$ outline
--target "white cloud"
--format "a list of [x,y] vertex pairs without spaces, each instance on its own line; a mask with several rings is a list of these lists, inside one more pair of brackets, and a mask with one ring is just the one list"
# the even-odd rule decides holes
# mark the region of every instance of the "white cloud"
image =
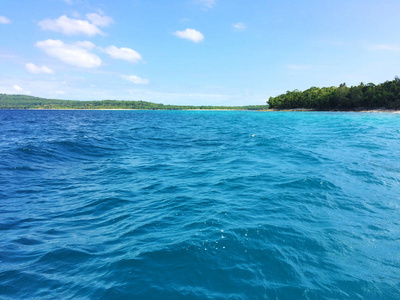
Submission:
[[247,28],[245,24],[240,22],[233,24],[232,26],[235,30],[242,31],[246,29]]
[[66,4],[71,5],[72,5],[72,0],[63,0]]
[[132,49],[123,47],[120,48],[116,48],[118,47],[112,45],[104,49],[105,52],[115,59],[120,59],[135,63],[141,60],[143,58],[142,57],[139,53]]
[[197,0],[197,4],[198,3],[203,6],[207,9],[211,9],[216,4],[215,0]]
[[[243,95],[232,94],[216,93],[199,93],[192,91],[184,91],[178,92],[162,90],[163,91],[154,90],[150,90],[139,87],[135,87],[128,90],[131,99],[140,99],[153,102],[159,103],[160,99],[162,99],[162,103],[166,104],[179,105],[243,105]],[[262,102],[259,104],[265,104],[265,95],[262,95]],[[256,95],[251,95],[251,99],[253,102]]]
[[192,42],[196,43],[200,42],[204,40],[204,35],[200,32],[194,29],[189,29],[189,28],[183,31],[177,31],[173,34],[176,36],[183,39],[187,39],[192,41]]
[[14,91],[15,91],[20,94],[30,95],[31,93],[31,91],[24,91],[24,89],[18,85],[13,85],[13,87]]
[[123,76],[121,77],[135,84],[148,84],[149,82],[149,80],[148,79],[144,79],[139,77],[135,75],[132,75],[128,76]]
[[54,20],[48,19],[43,20],[38,23],[42,30],[47,30],[51,31],[60,32],[67,35],[71,35],[84,34],[89,36],[93,36],[97,34],[102,34],[102,31],[98,27],[86,20],[72,19],[68,18],[65,14]]
[[77,18],[75,19],[81,18],[81,16],[79,12],[77,11],[72,11],[71,13],[72,17]]
[[389,44],[378,44],[370,47],[370,50],[379,51],[400,51],[400,47],[399,45]]
[[11,22],[11,20],[6,17],[2,16],[0,16],[0,24],[10,24]]
[[79,42],[75,42],[75,44],[76,46],[90,50],[92,50],[95,46],[95,44],[89,41],[77,41]]
[[88,46],[93,44],[89,42],[79,42],[75,44],[67,44],[59,40],[55,40],[50,39],[43,41],[36,42],[36,46],[42,50],[48,55],[52,57],[56,58],[65,63],[71,65],[84,68],[92,68],[99,67],[102,62],[100,58],[96,55],[92,53],[88,52]]
[[102,15],[95,13],[89,13],[91,14],[86,14],[87,19],[94,25],[96,26],[105,27],[113,23],[114,22],[112,18],[104,15]]
[[23,87],[22,89],[21,87],[17,85],[13,85],[14,90],[19,91],[17,92],[23,91]]
[[[39,76],[28,77],[21,78],[17,80],[10,78],[0,78],[0,93],[11,94],[17,94],[34,95],[40,97],[51,98],[65,96],[57,91],[65,91],[65,95],[71,95],[72,91],[76,91],[75,96],[74,94],[75,99],[82,99],[81,95],[85,94],[86,97],[85,100],[93,99],[93,97],[90,97],[90,93],[94,93],[93,89],[88,89],[88,82],[84,82],[81,78],[78,77],[73,79],[69,82],[68,86],[64,85],[59,81],[54,78],[45,77]],[[18,91],[15,90],[14,85],[17,85],[24,90]],[[76,90],[80,83],[81,88],[78,92]],[[103,86],[107,89],[107,84]],[[72,99],[71,97],[68,98]],[[96,91],[98,93],[100,92]]]
[[53,74],[54,72],[54,71],[46,66],[42,65],[44,66],[39,67],[32,63],[26,63],[25,67],[28,72],[36,74],[42,73],[47,74]]
[[55,91],[55,94],[62,95],[66,94],[65,93],[65,91],[59,90]]

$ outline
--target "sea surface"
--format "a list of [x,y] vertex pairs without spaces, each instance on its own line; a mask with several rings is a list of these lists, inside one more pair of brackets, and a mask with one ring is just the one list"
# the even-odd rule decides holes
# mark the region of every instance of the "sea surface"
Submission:
[[0,299],[400,299],[400,114],[370,113],[206,111],[4,111],[0,112]]

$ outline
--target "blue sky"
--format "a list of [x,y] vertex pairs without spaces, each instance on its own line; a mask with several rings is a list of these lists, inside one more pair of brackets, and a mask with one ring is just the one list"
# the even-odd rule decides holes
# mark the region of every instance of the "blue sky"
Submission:
[[278,0],[178,0],[172,1],[150,0],[116,0],[112,1],[72,0],[2,0],[0,4],[0,93],[21,94],[60,99],[95,100],[109,99],[142,100],[168,104],[212,105],[239,105],[264,104],[268,98],[295,89],[303,90],[313,86],[336,86],[343,82],[350,86],[369,82],[380,83],[400,75],[400,0],[300,0],[294,1]]

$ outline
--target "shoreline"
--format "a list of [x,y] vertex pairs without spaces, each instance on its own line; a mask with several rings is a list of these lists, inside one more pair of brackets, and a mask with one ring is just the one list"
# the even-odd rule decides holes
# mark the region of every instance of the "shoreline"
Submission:
[[299,108],[296,108],[292,109],[274,109],[262,110],[271,112],[276,111],[297,112],[347,112],[374,113],[390,113],[399,114],[400,110],[392,109],[381,108],[369,109],[361,108],[363,109],[336,109],[326,110]]
[[78,109],[70,108],[62,108],[58,109],[56,108],[52,109],[32,108],[25,109],[15,108],[0,108],[0,110],[19,110],[26,111],[30,110],[39,111],[50,111],[54,110],[59,111],[137,111],[141,110],[146,111],[242,111],[265,112],[344,112],[367,113],[387,113],[400,114],[400,110],[392,109],[381,108],[371,109],[350,109],[342,110],[338,109],[326,110],[310,109],[304,108],[282,109],[268,109],[256,110],[234,109],[200,109],[196,108],[192,109],[128,109],[124,108],[118,109],[119,108],[109,109],[84,109],[76,108]]

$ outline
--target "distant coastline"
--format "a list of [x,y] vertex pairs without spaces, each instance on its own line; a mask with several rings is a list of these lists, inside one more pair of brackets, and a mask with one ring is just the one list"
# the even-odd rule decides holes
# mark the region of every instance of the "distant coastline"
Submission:
[[345,83],[341,84],[337,87],[333,86],[320,88],[316,87],[312,87],[304,91],[294,90],[274,97],[270,97],[266,105],[228,106],[216,106],[168,105],[139,100],[138,101],[124,100],[99,100],[89,101],[71,100],[49,99],[24,95],[16,95],[0,94],[0,109],[71,110],[193,110],[202,111],[206,110],[221,111],[243,110],[260,111],[309,111],[352,112],[379,113],[400,113],[400,79],[396,76],[393,81],[387,81],[381,84],[376,85],[372,83],[362,84],[355,86],[347,87]]
[[284,112],[349,112],[370,113],[396,113],[394,114],[400,113],[400,109],[375,108],[373,109],[360,108],[350,109],[336,109],[328,110],[304,108],[283,109],[277,109],[271,108],[263,111],[275,112],[279,111]]
[[19,109],[52,110],[56,109],[59,110],[264,110],[268,109],[268,105],[229,106],[201,106],[179,105],[168,105],[149,102],[145,101],[111,100],[81,101],[75,100],[69,100],[49,99],[24,95],[16,95],[0,94],[0,109]]
[[17,108],[1,108],[0,106],[0,110],[19,110],[42,111],[52,111],[56,110],[61,111],[147,111],[209,111],[246,111],[267,112],[334,112],[341,113],[345,112],[364,113],[385,113],[400,114],[400,110],[381,108],[383,109],[365,109],[331,110],[305,109],[301,108],[295,109],[240,109],[212,109],[214,108],[206,109],[199,109],[195,108],[191,109],[190,108],[182,109],[125,109],[121,108],[107,109],[92,109],[70,108],[54,108],[50,109],[46,108],[23,108],[25,109]]

